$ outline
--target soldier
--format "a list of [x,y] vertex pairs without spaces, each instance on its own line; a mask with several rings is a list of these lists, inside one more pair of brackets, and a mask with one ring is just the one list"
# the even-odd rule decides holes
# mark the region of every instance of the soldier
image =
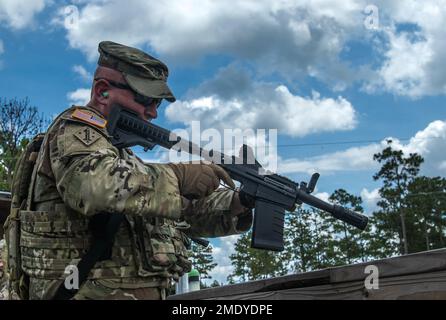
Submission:
[[234,188],[234,183],[225,171],[215,164],[204,163],[194,164],[145,164],[128,149],[117,149],[111,144],[106,127],[110,106],[117,103],[135,112],[146,121],[155,120],[162,98],[172,102],[176,99],[167,85],[168,69],[164,63],[137,49],[108,41],[99,43],[100,55],[92,86],[90,102],[85,106],[73,106],[58,116],[46,132],[31,178],[26,207],[20,210],[20,242],[21,268],[25,277],[19,282],[26,285],[30,299],[53,299],[59,287],[64,284],[66,266],[77,264],[87,252],[92,242],[92,217],[117,212],[124,214],[125,218],[116,234],[110,255],[104,260],[95,263],[86,281],[81,286],[73,299],[165,299],[166,289],[183,274],[190,271],[191,265],[187,258],[188,237],[219,237],[248,231],[252,222],[252,210],[242,205],[236,191],[218,189],[220,180]]

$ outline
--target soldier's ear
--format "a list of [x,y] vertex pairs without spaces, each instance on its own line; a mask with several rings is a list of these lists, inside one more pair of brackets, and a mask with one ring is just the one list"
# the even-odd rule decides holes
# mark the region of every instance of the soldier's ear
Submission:
[[93,94],[96,99],[100,101],[102,100],[103,101],[109,97],[109,93],[108,91],[110,86],[109,86],[108,82],[102,79],[98,79],[100,80],[95,81],[93,85]]

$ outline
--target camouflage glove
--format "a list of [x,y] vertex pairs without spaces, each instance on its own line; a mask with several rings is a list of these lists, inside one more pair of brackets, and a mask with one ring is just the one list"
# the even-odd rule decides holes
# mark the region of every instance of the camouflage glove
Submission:
[[180,163],[176,164],[170,163],[168,164],[174,171],[179,181],[180,192],[183,196],[196,199],[206,197],[219,187],[220,179],[232,188],[235,188],[235,184],[227,173],[220,167],[212,163],[198,162],[196,163]]

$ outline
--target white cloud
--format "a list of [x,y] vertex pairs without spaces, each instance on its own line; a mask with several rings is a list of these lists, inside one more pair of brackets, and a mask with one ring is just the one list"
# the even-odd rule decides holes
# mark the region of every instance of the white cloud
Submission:
[[[386,32],[389,42],[389,47],[388,51],[384,53],[384,61],[381,67],[377,71],[377,76],[364,85],[365,90],[371,93],[381,89],[399,95],[417,98],[426,94],[430,94],[434,93],[430,83],[430,75],[427,67],[431,62],[433,54],[432,47],[427,40],[414,40],[412,33],[405,32],[397,33],[393,29]],[[422,38],[421,33],[417,31],[418,37]],[[444,89],[436,93],[445,93]]]
[[330,202],[329,201],[330,194],[329,194],[326,192],[318,192],[314,194],[314,196],[326,202]]
[[50,1],[48,0],[31,0],[33,1],[25,0],[2,0],[0,3],[0,24],[5,20],[6,24],[14,29],[21,29],[31,25],[34,17],[37,13],[41,12]]
[[88,82],[93,80],[93,77],[91,73],[86,70],[83,66],[79,65],[75,65],[74,67],[73,65],[73,71],[79,75],[85,82]]
[[318,132],[328,132],[353,129],[357,125],[356,113],[350,102],[340,96],[335,99],[331,98],[321,98],[319,93],[313,92],[312,97],[303,97],[292,94],[286,86],[262,82],[253,82],[245,72],[233,70],[238,67],[233,65],[219,71],[215,78],[202,84],[197,89],[189,91],[189,95],[195,96],[183,101],[179,100],[167,107],[165,113],[168,120],[175,122],[181,122],[188,125],[195,120],[200,120],[202,129],[209,128],[223,129],[228,127],[243,129],[278,129],[278,133],[295,137],[299,137]]
[[402,150],[407,157],[411,153],[419,153],[425,160],[421,167],[421,174],[431,176],[446,175],[446,169],[444,155],[444,151],[446,148],[446,121],[437,120],[432,122],[424,129],[419,131],[405,144],[397,139],[391,137],[383,139],[380,143],[375,143],[363,146],[349,148],[345,150],[335,152],[304,159],[287,159],[279,160],[278,171],[283,174],[290,173],[312,173],[316,171],[327,174],[341,171],[362,170],[375,170],[380,166],[377,162],[373,160],[373,155],[387,147],[387,139],[393,140],[392,147],[398,150]]
[[423,156],[425,161],[422,165],[421,173],[430,176],[446,175],[446,169],[444,165],[445,158],[444,153],[446,146],[446,121],[437,120],[432,122],[423,130],[417,132],[410,140],[407,144],[403,144],[396,140],[393,143],[394,147],[402,150],[407,155],[411,153],[418,153]]
[[368,189],[364,188],[361,191],[360,195],[362,199],[365,206],[365,212],[366,212],[370,213],[375,211],[378,209],[377,202],[381,199],[379,193],[379,188],[376,188],[370,191]]
[[364,87],[369,91],[383,89],[392,93],[413,98],[418,98],[425,95],[446,94],[446,74],[443,67],[446,53],[446,30],[443,25],[446,18],[446,4],[445,0],[433,1],[398,0],[400,1],[379,1],[377,6],[388,11],[391,19],[390,25],[382,30],[388,41],[387,49],[384,53],[384,62],[377,71],[378,78],[372,80]]
[[234,253],[234,246],[237,240],[241,236],[237,235],[232,235],[234,236],[230,236],[219,238],[220,242],[220,246],[214,246],[213,251],[213,255],[214,261],[218,264],[215,269],[210,272],[212,278],[210,282],[216,280],[220,283],[227,283],[226,278],[233,270],[229,256]]
[[[331,64],[346,72],[330,78],[355,77],[348,65],[341,62],[338,56],[346,39],[361,29],[363,16],[361,10],[365,7],[366,1],[344,1],[342,5],[327,1],[288,1],[272,2],[267,0],[239,1],[228,4],[220,1],[204,0],[173,0],[165,3],[131,0],[125,2],[113,0],[105,2],[90,3],[79,7],[79,18],[72,24],[61,23],[67,18],[62,9],[57,19],[66,29],[70,46],[82,50],[91,59],[96,58],[98,41],[110,40],[130,45],[142,47],[148,46],[168,60],[187,63],[210,54],[225,54],[236,58],[254,60],[262,72],[278,71],[285,75],[298,76],[317,67]],[[323,76],[330,71],[327,67],[320,75]]]
[[[262,74],[278,73],[288,80],[309,75],[330,84],[333,90],[343,90],[354,81],[362,82],[366,91],[371,92],[381,90],[412,98],[446,93],[446,74],[443,70],[443,58],[446,53],[446,30],[443,25],[446,18],[446,0],[429,1],[401,0],[390,1],[377,0],[373,2],[379,9],[380,26],[376,31],[367,30],[364,26],[364,10],[370,2],[365,0],[350,0],[340,3],[325,0],[241,1],[234,2],[229,5],[225,2],[208,0],[173,0],[166,3],[138,0],[121,1],[112,0],[88,2],[78,1],[79,17],[74,23],[65,25],[70,46],[84,52],[91,60],[97,56],[97,45],[100,40],[111,40],[152,50],[167,60],[188,64],[209,54],[222,54],[240,61],[248,61]],[[344,50],[348,49],[350,41],[359,41],[377,54],[377,63],[365,61],[363,65],[351,63]],[[59,22],[65,19],[64,13],[59,13]],[[415,30],[410,30],[404,25],[415,26]]]
[[358,170],[369,170],[377,167],[377,164],[373,160],[373,154],[379,152],[384,146],[384,140],[382,144],[372,144],[358,147],[354,147],[344,150],[312,157],[305,159],[287,159],[279,160],[278,171],[284,174],[289,173],[312,173],[317,172],[326,174],[343,171]]
[[87,104],[90,100],[91,89],[81,88],[74,91],[68,93],[67,96],[68,99],[71,104],[78,105],[82,106]]

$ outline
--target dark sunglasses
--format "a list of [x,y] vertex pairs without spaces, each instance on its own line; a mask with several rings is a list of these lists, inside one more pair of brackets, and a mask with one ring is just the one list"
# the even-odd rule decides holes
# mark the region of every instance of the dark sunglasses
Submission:
[[96,81],[101,80],[105,80],[109,82],[112,86],[120,89],[129,90],[133,92],[134,94],[134,101],[142,105],[147,108],[148,107],[155,103],[157,108],[159,107],[162,101],[162,98],[154,98],[145,96],[140,94],[135,91],[129,86],[128,85],[111,80],[103,78],[95,78],[94,80]]

